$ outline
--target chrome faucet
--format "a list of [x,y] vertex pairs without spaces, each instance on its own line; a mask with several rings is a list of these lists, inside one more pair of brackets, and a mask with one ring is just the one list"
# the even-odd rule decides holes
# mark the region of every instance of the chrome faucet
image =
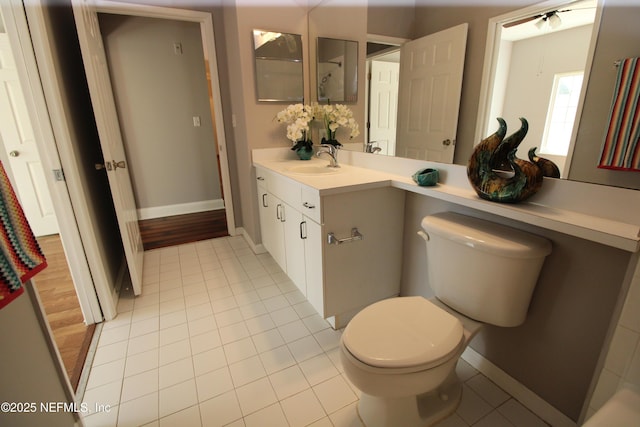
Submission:
[[329,144],[321,144],[321,148],[317,151],[316,156],[318,157],[324,153],[328,154],[330,157],[330,162],[328,166],[329,167],[339,168],[340,166],[338,163],[338,148],[333,145]]
[[365,152],[368,153],[373,153],[380,152],[382,149],[378,146],[373,146],[379,141],[371,141],[367,143],[366,142]]

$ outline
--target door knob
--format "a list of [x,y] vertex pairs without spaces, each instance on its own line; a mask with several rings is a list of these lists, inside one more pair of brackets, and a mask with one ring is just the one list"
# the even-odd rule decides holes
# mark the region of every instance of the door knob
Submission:
[[122,161],[117,162],[114,160],[112,161],[113,167],[113,169],[122,168],[126,168],[126,164],[124,160]]
[[106,162],[105,164],[97,163],[95,163],[95,169],[98,170],[107,169],[108,171],[112,170],[112,166],[110,162]]
[[13,151],[10,151],[9,155],[12,157],[17,157],[21,154],[16,150],[11,150]]
[[442,142],[442,143],[444,146],[448,146],[452,144],[452,141],[449,139],[447,139]]

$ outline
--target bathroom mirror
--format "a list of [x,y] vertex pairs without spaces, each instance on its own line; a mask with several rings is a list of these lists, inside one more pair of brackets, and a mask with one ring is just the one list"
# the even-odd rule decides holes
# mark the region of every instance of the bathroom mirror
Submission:
[[352,102],[357,102],[358,72],[358,42],[346,40],[318,37],[317,42],[317,98],[319,102],[330,102],[334,103],[341,102],[347,103]]
[[493,37],[493,43],[489,43],[485,55],[485,64],[476,134],[476,142],[493,133],[497,127],[496,117],[502,117],[512,126],[518,126],[518,117],[523,116],[529,120],[529,132],[518,150],[518,156],[526,159],[529,148],[538,147],[537,154],[553,161],[561,169],[562,177],[566,177],[570,157],[573,150],[573,127],[577,127],[586,86],[583,82],[588,75],[590,47],[596,13],[597,0],[581,0],[560,6],[556,5],[512,12],[489,20],[489,37]]
[[303,58],[302,39],[301,35],[253,29],[253,36],[257,101],[284,102],[303,102],[304,93],[303,78]]

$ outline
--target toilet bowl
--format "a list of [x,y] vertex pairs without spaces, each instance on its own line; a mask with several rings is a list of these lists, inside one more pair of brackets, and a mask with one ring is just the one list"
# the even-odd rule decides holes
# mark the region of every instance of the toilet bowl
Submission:
[[545,257],[551,252],[550,242],[542,238],[497,224],[452,213],[446,212],[423,218],[421,235],[426,240],[428,281],[435,297],[429,300],[420,296],[390,298],[370,305],[354,316],[343,332],[341,340],[341,358],[346,377],[362,392],[358,406],[358,414],[367,427],[402,426],[407,427],[434,425],[454,412],[461,398],[461,385],[455,372],[458,359],[470,341],[485,323],[507,327],[520,325],[524,322],[531,297]]
[[351,382],[362,392],[358,406],[358,414],[367,427],[396,426],[421,426],[433,424],[445,418],[455,411],[461,397],[461,385],[456,376],[455,369],[460,356],[473,336],[480,330],[482,324],[453,311],[437,300],[428,300],[422,297],[400,297],[381,301],[369,306],[351,321],[343,333],[341,340],[341,358],[345,373]]

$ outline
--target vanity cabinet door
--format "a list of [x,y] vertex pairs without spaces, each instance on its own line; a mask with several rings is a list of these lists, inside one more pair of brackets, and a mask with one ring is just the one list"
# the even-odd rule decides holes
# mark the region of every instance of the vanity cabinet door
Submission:
[[305,273],[307,292],[306,296],[308,301],[323,318],[325,317],[323,278],[322,232],[322,227],[317,223],[307,217],[304,217],[306,221],[305,227],[306,231],[304,242],[305,252],[305,264],[306,268]]
[[270,193],[264,190],[259,188],[258,195],[259,215],[263,245],[282,269],[286,272],[286,260],[284,230],[284,221],[282,220],[284,211],[284,203]]
[[302,214],[284,202],[284,240],[286,259],[286,272],[288,276],[298,288],[302,294],[306,296],[305,261],[305,249],[304,238],[306,231],[306,222],[303,218]]

